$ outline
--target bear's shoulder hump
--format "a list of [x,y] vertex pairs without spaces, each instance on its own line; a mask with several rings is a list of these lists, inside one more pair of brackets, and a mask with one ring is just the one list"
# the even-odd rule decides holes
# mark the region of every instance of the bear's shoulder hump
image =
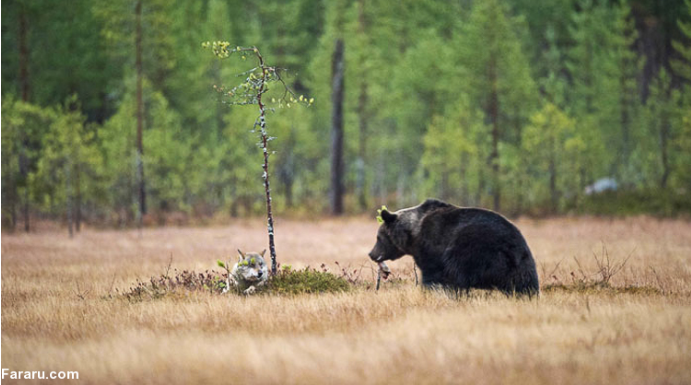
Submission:
[[426,200],[419,206],[420,211],[425,212],[427,211],[445,207],[451,207],[451,205],[447,203],[437,199],[430,198]]

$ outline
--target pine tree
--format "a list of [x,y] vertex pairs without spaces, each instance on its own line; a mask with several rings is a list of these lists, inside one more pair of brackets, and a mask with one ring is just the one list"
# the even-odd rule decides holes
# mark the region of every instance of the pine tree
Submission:
[[534,179],[539,182],[543,182],[546,188],[539,188],[538,191],[545,191],[547,199],[542,194],[538,193],[538,203],[544,199],[549,202],[550,214],[558,213],[560,202],[565,192],[578,188],[572,184],[574,180],[572,176],[575,170],[570,167],[570,160],[577,159],[580,139],[576,135],[576,128],[573,120],[569,117],[555,105],[550,102],[546,102],[542,109],[534,114],[530,120],[530,124],[525,128],[522,144],[522,151],[530,155],[527,165]]
[[581,0],[579,4],[580,12],[573,11],[569,33],[574,43],[567,52],[566,68],[572,80],[567,102],[569,107],[567,113],[578,118],[578,130],[586,145],[587,153],[578,173],[582,189],[597,178],[613,174],[616,163],[616,151],[607,151],[605,143],[620,143],[620,128],[621,114],[617,113],[620,105],[620,79],[616,72],[618,64],[611,52],[616,49],[612,43],[612,20],[614,16],[608,7],[600,2],[591,0]]
[[[680,18],[677,22],[679,29],[686,40],[686,43],[678,40],[673,40],[672,45],[674,49],[682,59],[673,59],[670,64],[675,74],[681,77],[687,81],[687,86],[691,88],[691,21],[684,21]],[[684,2],[686,6],[686,15],[691,17],[691,0],[685,0]]]
[[[333,76],[332,65],[336,41],[340,40],[346,45],[344,54],[349,51],[348,42],[345,38],[345,27],[348,16],[348,1],[340,0],[328,3],[325,13],[325,27],[309,67],[309,75],[306,80],[305,84],[317,101],[311,120],[311,129],[313,137],[329,137],[333,123],[334,106],[332,99],[332,92]],[[343,174],[335,179],[333,172],[339,169],[332,167],[334,153],[326,146],[321,146],[310,151],[315,155],[313,167],[324,172],[321,176],[326,181],[313,185],[316,192],[320,191],[329,198],[326,202],[330,213],[335,211],[333,206],[334,183],[345,189],[347,183],[345,179],[345,171],[348,167],[348,147],[350,132],[346,130],[349,124],[343,124],[343,149],[341,163]],[[344,89],[348,91],[348,73],[342,78]],[[347,109],[342,109],[342,120],[347,122],[349,118]],[[349,68],[347,63],[343,63],[346,70]]]
[[516,33],[517,25],[516,21],[508,15],[507,9],[500,0],[491,0],[475,3],[459,47],[460,61],[467,70],[466,85],[472,100],[476,100],[484,111],[490,126],[489,136],[491,140],[490,154],[488,160],[488,166],[491,171],[490,184],[494,210],[501,210],[502,183],[503,177],[500,165],[502,164],[501,143],[509,143],[519,140],[521,127],[526,116],[532,108],[536,94],[535,86],[530,74],[527,60],[523,53],[520,40],[516,38],[523,33]]
[[435,196],[445,200],[460,203],[470,203],[470,188],[478,182],[476,177],[478,168],[485,167],[483,158],[479,153],[478,138],[482,137],[486,129],[483,123],[480,111],[471,110],[469,99],[465,96],[461,96],[458,101],[448,108],[447,113],[434,116],[423,138],[424,150],[420,163],[420,170],[424,184],[422,188],[423,196]]
[[97,149],[93,130],[88,130],[86,124],[86,118],[81,114],[78,100],[73,96],[66,101],[56,112],[55,118],[44,138],[44,148],[38,163],[37,182],[43,184],[43,190],[50,198],[51,204],[65,207],[62,211],[65,215],[69,234],[71,238],[75,230],[80,232],[84,201],[90,199],[90,190],[86,186],[91,186],[98,170],[102,159]]
[[619,117],[618,122],[620,129],[620,138],[614,137],[618,145],[618,155],[615,160],[614,173],[625,183],[633,182],[638,171],[633,163],[632,154],[634,143],[634,138],[638,137],[637,133],[640,128],[639,112],[641,108],[637,79],[644,63],[633,48],[638,36],[630,6],[624,0],[614,8],[615,16],[613,28],[611,35],[615,63],[612,71],[618,81],[617,92],[619,97],[617,108]]
[[667,189],[674,170],[674,165],[677,155],[673,144],[678,139],[679,123],[679,112],[678,105],[680,98],[678,91],[672,88],[671,78],[666,70],[661,69],[658,75],[651,84],[650,91],[646,106],[647,114],[647,123],[652,137],[656,138],[656,146],[650,150],[654,155],[650,158],[655,159],[652,173],[657,177],[659,189]]
[[54,119],[54,111],[50,108],[42,108],[9,95],[2,98],[2,170],[3,223],[9,223],[12,229],[17,225],[19,216],[16,209],[21,208],[24,222],[24,230],[30,232],[30,215],[29,208],[35,202],[36,188],[34,183],[37,167],[43,148],[43,137]]
[[114,47],[114,60],[127,60],[134,56],[134,74],[136,85],[134,92],[136,103],[136,133],[134,144],[136,148],[135,159],[137,202],[138,200],[137,221],[139,226],[142,226],[143,216],[147,213],[146,194],[146,180],[144,174],[144,148],[143,139],[144,123],[143,85],[145,76],[151,80],[157,89],[165,88],[165,80],[174,64],[172,41],[169,31],[171,23],[170,18],[169,3],[162,0],[151,1],[135,0],[119,0],[115,1],[98,3],[93,10],[99,18],[104,21],[103,35]]
[[674,73],[683,78],[686,82],[683,87],[683,93],[681,103],[682,114],[681,119],[678,140],[674,141],[674,146],[678,156],[676,169],[681,180],[681,185],[688,189],[691,184],[691,22],[687,20],[691,17],[691,0],[685,0],[687,21],[685,22],[681,18],[677,21],[679,28],[687,43],[678,40],[672,41],[672,45],[682,59],[672,60],[670,64]]

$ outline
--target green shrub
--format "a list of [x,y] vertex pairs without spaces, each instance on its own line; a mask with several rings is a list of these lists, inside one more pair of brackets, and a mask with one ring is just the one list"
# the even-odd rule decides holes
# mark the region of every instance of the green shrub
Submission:
[[345,292],[351,290],[351,284],[344,278],[325,271],[318,271],[308,267],[302,270],[293,270],[288,267],[281,270],[268,281],[266,288],[262,289],[262,292],[281,294],[325,293],[330,292]]

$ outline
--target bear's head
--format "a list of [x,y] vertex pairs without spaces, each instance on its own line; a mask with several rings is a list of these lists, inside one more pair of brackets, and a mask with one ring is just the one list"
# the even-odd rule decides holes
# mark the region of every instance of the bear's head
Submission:
[[383,221],[378,231],[376,243],[369,254],[370,258],[378,263],[387,260],[395,260],[407,254],[403,246],[408,242],[405,227],[405,222],[400,219],[401,213],[392,213],[385,209],[380,212],[380,214]]
[[382,223],[377,234],[377,241],[369,255],[372,260],[379,262],[398,259],[407,254],[412,254],[416,236],[419,232],[420,222],[424,216],[438,208],[449,207],[450,205],[444,202],[433,199],[429,199],[418,206],[400,210],[392,213],[385,209],[380,212]]

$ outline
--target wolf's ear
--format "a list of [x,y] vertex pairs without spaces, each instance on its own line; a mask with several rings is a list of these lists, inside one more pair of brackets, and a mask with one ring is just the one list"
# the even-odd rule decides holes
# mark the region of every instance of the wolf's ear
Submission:
[[265,249],[260,253],[263,258],[267,250]]
[[394,222],[398,217],[398,215],[396,214],[391,213],[387,210],[382,210],[381,215],[381,216],[385,223],[389,224]]
[[242,256],[243,260],[245,258],[245,254],[239,249],[237,249],[238,252],[241,258]]

